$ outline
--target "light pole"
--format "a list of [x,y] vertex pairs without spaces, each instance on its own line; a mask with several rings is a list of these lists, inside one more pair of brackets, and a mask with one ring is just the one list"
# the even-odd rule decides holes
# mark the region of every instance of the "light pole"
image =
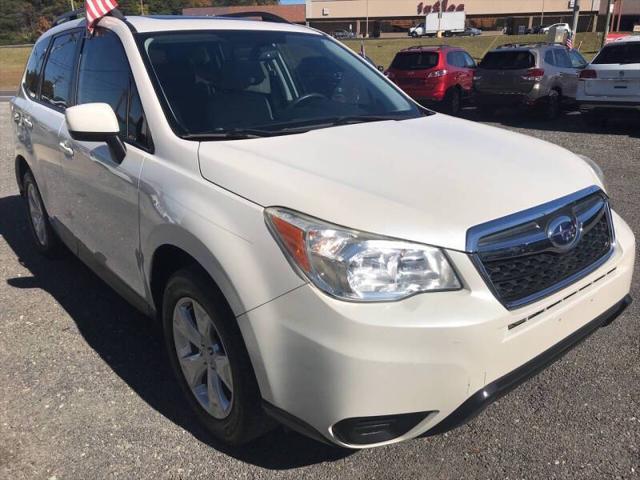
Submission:
[[572,31],[572,32],[574,36],[577,32],[579,16],[580,6],[579,0],[574,0],[573,18]]
[[606,41],[609,31],[609,26],[611,18],[612,8],[612,3],[611,5],[612,0],[607,0],[607,7],[606,16],[605,29],[603,35],[602,42],[601,46],[603,47]]
[[369,0],[366,0],[366,33],[365,37],[368,38],[369,36]]
[[545,0],[542,0],[542,8],[541,15],[540,26],[543,26],[544,22],[544,16],[545,4]]

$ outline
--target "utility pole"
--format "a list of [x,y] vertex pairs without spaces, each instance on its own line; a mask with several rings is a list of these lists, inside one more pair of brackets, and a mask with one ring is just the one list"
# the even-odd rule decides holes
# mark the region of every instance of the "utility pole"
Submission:
[[618,14],[616,31],[620,32],[620,26],[623,8],[624,4],[624,0],[620,0],[620,5],[618,10]]
[[605,29],[603,35],[601,46],[602,47],[603,47],[606,41],[607,36],[608,36],[612,10],[612,0],[607,0],[606,20],[605,25]]
[[574,0],[573,13],[573,17],[572,34],[574,35],[577,33],[579,16],[580,8],[580,0]]
[[369,0],[366,0],[366,38],[369,38]]
[[71,10],[71,11],[75,11],[75,4],[74,0],[70,0]]
[[140,0],[140,15],[143,16],[144,16],[144,9],[143,0]]
[[544,24],[544,16],[545,4],[545,0],[542,0],[542,8],[541,15],[540,26],[543,26]]

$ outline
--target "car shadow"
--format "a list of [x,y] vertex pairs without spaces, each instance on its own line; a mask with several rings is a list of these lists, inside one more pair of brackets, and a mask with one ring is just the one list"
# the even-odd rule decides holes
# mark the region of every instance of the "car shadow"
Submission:
[[640,116],[633,113],[614,115],[609,116],[606,122],[599,125],[588,125],[579,111],[571,110],[564,110],[555,120],[544,120],[534,111],[512,108],[504,108],[498,109],[491,115],[482,115],[475,107],[467,107],[462,110],[459,116],[464,119],[501,125],[512,128],[571,133],[614,135],[624,135],[636,138],[640,138]]
[[236,459],[268,469],[281,470],[342,459],[354,452],[323,444],[280,427],[254,442],[240,448],[231,448],[219,443],[202,427],[190,409],[172,375],[166,354],[159,322],[145,316],[133,308],[68,251],[60,260],[47,260],[37,252],[29,235],[26,212],[22,199],[17,195],[0,198],[0,235],[14,252],[20,263],[31,272],[31,277],[7,278],[7,283],[16,290],[14,295],[25,295],[31,289],[42,289],[52,296],[65,310],[73,320],[84,339],[122,380],[153,408],[170,420],[189,432],[200,441]]

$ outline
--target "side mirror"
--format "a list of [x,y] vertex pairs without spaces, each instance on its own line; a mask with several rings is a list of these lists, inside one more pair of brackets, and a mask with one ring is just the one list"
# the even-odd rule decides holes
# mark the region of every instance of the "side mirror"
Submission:
[[121,163],[126,155],[126,147],[119,136],[120,130],[118,121],[116,116],[110,105],[103,103],[89,103],[66,108],[65,115],[68,130],[72,139],[79,141],[104,142],[108,145],[114,158],[117,163]]

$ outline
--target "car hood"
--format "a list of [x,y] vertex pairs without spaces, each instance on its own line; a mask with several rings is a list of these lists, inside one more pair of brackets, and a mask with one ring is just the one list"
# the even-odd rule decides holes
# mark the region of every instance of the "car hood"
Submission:
[[466,232],[470,227],[535,206],[600,183],[592,169],[576,155],[555,145],[505,130],[437,114],[417,119],[357,124],[316,130],[301,134],[245,140],[201,143],[199,151],[201,173],[207,180],[262,206],[282,206],[340,225],[360,230],[458,250],[465,250]]

